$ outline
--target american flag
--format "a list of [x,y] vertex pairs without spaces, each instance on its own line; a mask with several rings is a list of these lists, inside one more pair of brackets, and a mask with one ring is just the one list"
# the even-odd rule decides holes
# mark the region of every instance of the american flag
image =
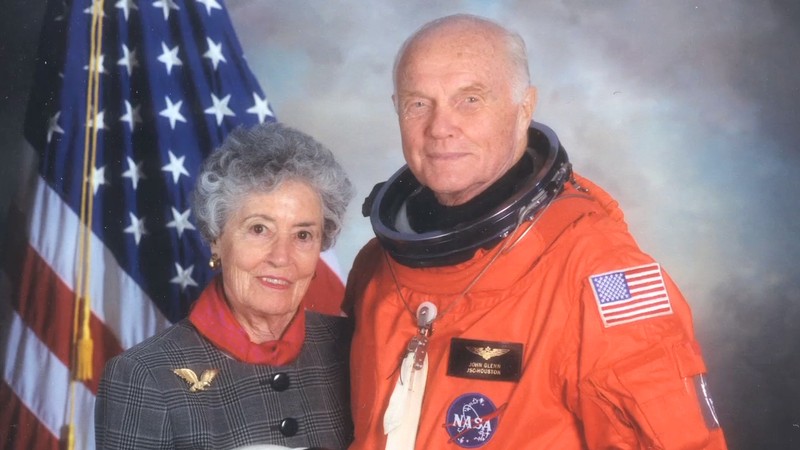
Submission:
[[[38,165],[8,213],[9,238],[4,249],[4,298],[10,306],[0,399],[0,447],[8,449],[58,449],[68,424],[74,431],[74,449],[94,449],[93,405],[102,369],[108,359],[184,317],[193,301],[213,275],[207,264],[210,254],[194,226],[189,199],[201,161],[237,126],[276,120],[266,97],[246,63],[222,0],[55,0],[48,3],[42,29],[37,70],[27,110],[24,134]],[[325,253],[305,305],[337,315],[343,288],[334,256]],[[76,382],[77,349],[85,337],[94,342],[88,379]]]
[[608,327],[659,316],[671,314],[672,309],[659,263],[643,265],[606,273],[590,276],[590,281],[604,326]]

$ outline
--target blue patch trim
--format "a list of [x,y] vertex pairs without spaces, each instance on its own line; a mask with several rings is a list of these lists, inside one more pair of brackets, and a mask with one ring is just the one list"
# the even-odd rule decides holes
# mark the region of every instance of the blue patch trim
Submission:
[[499,423],[499,419],[504,407],[498,409],[488,397],[479,393],[467,393],[456,398],[451,404],[446,413],[445,422],[445,427],[450,437],[450,441],[463,448],[478,448],[487,444],[495,434]]

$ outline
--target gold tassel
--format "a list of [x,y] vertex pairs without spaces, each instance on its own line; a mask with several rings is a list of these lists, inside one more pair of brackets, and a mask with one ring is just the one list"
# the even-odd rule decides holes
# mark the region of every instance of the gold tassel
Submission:
[[81,381],[91,380],[93,376],[93,342],[89,325],[90,311],[87,311],[89,304],[88,299],[84,299],[84,314],[82,320],[81,335],[77,345],[77,357],[75,375],[75,379]]
[[82,337],[78,343],[78,358],[75,379],[81,381],[87,381],[92,379],[93,375],[92,359],[93,353],[93,341],[91,337]]

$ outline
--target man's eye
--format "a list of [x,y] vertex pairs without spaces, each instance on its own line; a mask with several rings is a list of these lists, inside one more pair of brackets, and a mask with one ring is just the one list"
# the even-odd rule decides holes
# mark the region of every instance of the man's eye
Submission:
[[414,111],[426,108],[428,107],[428,103],[424,100],[409,100],[405,105],[405,110],[410,111]]
[[424,115],[429,109],[429,104],[421,100],[415,101],[410,101],[406,103],[403,109],[403,117],[418,117]]
[[421,101],[414,101],[408,103],[404,109],[405,113],[413,115],[415,114],[419,114],[421,110],[425,109],[425,103]]

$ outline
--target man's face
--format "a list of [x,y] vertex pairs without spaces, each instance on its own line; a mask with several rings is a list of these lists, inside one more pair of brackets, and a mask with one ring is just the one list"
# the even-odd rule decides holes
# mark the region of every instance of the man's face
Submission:
[[464,203],[482,192],[514,165],[525,150],[527,129],[532,115],[535,99],[534,88],[527,89],[521,99],[514,98],[510,66],[503,44],[498,37],[479,29],[472,28],[468,30],[440,30],[416,40],[409,48],[398,65],[396,94],[393,98],[398,111],[404,156],[411,170],[420,182],[431,189],[441,204],[456,205]]

